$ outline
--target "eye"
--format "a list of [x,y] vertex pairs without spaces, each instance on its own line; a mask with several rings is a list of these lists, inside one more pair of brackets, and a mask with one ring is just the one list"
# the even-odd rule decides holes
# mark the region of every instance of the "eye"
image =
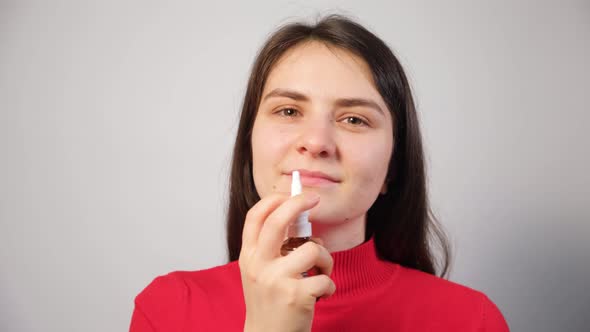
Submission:
[[355,126],[368,126],[368,123],[364,120],[358,117],[353,116],[349,116],[345,118],[345,122],[349,124],[351,124]]
[[296,116],[299,112],[296,109],[292,108],[283,108],[275,112],[283,116],[288,117],[292,117]]

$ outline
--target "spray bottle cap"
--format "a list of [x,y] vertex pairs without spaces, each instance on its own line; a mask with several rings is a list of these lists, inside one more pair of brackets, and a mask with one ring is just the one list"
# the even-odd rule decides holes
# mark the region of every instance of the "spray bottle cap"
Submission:
[[[311,224],[308,219],[309,215],[309,210],[308,210],[301,213],[293,223],[289,226],[288,231],[288,237],[311,237],[312,229]],[[299,171],[292,171],[291,197],[298,195],[302,193],[302,188]]]

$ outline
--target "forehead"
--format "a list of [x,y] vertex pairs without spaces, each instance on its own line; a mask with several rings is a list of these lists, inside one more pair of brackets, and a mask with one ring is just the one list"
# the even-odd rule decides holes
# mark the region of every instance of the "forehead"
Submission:
[[289,88],[299,90],[313,98],[318,97],[368,97],[373,98],[383,103],[374,83],[371,71],[368,65],[363,59],[349,51],[334,46],[330,46],[317,41],[310,41],[295,46],[285,52],[273,67],[267,79],[263,93],[264,94],[275,88]]

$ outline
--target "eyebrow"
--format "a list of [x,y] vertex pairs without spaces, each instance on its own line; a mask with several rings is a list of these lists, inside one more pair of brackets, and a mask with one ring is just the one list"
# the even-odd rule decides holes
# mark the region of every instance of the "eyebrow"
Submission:
[[[381,107],[375,102],[373,100],[362,98],[340,98],[336,100],[335,105],[339,107],[366,107],[371,108],[377,111],[382,115],[385,116],[385,114]],[[303,94],[299,92],[292,90],[278,88],[273,90],[264,96],[263,102],[270,98],[275,97],[284,97],[292,99],[298,101],[309,102],[310,98]]]

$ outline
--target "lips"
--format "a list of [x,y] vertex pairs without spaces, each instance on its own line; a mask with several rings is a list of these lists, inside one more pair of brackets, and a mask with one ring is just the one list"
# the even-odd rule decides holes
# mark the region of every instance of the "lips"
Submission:
[[[302,185],[312,186],[323,185],[331,185],[341,182],[338,178],[325,173],[320,171],[312,171],[304,169],[294,169],[299,171]],[[285,174],[291,176],[292,170]]]

